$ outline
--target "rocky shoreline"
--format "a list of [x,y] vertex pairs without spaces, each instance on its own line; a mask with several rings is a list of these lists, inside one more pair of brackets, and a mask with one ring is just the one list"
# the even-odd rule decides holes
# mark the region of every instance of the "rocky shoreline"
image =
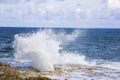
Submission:
[[60,64],[54,65],[55,71],[41,72],[37,70],[32,68],[22,71],[20,71],[19,67],[13,68],[10,66],[6,64],[4,64],[0,62],[0,80],[119,80],[120,78],[120,70],[117,70],[109,68],[102,67],[96,66],[78,65],[80,64]]
[[[20,72],[17,68],[13,68],[10,66],[1,62],[0,63],[0,80],[50,80],[52,79],[48,78],[41,74],[39,73],[38,75],[37,73],[35,70],[31,71],[33,70],[27,71],[29,70],[22,72]],[[36,73],[36,74],[35,75],[35,73]]]

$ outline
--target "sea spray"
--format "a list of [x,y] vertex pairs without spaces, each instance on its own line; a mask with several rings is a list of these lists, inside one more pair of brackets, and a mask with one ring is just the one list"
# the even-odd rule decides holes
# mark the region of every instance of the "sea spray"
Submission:
[[61,45],[72,40],[75,40],[78,35],[80,35],[80,32],[76,31],[72,31],[74,32],[70,34],[66,34],[63,32],[59,33],[55,33],[54,30],[48,29],[42,29],[44,30],[39,30],[38,32],[27,34],[19,34],[15,35],[15,39],[14,44],[13,46],[15,50],[15,55],[14,53],[15,59],[19,60],[24,59],[32,60],[31,61],[31,63],[32,67],[33,67],[41,71],[54,71],[54,64],[67,64],[65,63],[74,64],[88,64],[85,60],[85,56],[75,55],[77,54],[71,53],[73,54],[69,53],[59,53],[59,50],[63,48],[59,45]]

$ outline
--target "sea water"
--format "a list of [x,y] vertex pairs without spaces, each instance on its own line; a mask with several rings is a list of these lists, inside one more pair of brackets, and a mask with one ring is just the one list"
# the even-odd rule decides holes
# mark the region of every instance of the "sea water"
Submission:
[[57,64],[73,64],[90,65],[88,66],[95,65],[105,67],[113,69],[120,70],[120,29],[84,29],[64,28],[38,28],[9,28],[5,27],[7,28],[0,28],[0,57],[1,61],[3,61],[7,63],[10,63],[11,66],[31,66],[41,71],[54,71],[54,65]]

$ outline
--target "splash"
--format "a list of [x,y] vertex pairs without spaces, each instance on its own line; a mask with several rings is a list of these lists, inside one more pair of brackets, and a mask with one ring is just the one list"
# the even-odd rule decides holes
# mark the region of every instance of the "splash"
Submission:
[[80,32],[76,31],[77,30],[73,31],[74,32],[70,34],[66,34],[63,32],[59,33],[55,33],[54,30],[46,29],[42,30],[37,31],[39,32],[24,34],[19,34],[15,35],[15,39],[14,44],[13,46],[15,50],[15,55],[14,53],[15,59],[19,60],[24,59],[22,60],[27,59],[31,61],[32,68],[33,67],[41,71],[54,71],[54,64],[67,64],[65,63],[74,64],[87,64],[87,62],[85,60],[85,56],[75,55],[77,54],[71,53],[73,54],[69,53],[62,53],[64,54],[59,53],[59,50],[63,48],[59,45],[65,44],[63,43],[68,42],[76,39],[79,34],[80,36]]

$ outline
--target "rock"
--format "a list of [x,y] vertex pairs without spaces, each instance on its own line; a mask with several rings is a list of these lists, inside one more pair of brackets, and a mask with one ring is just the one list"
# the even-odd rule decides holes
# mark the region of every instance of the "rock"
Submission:
[[[33,73],[34,72],[26,71],[24,72],[26,73],[20,73],[17,69],[13,68],[8,65],[4,64],[0,62],[0,80],[52,80],[46,77],[40,76],[41,75],[37,76],[32,77],[34,76],[27,76],[29,75]],[[22,77],[21,76],[21,75],[25,77],[24,78]],[[25,75],[24,76],[24,74],[25,74]]]

